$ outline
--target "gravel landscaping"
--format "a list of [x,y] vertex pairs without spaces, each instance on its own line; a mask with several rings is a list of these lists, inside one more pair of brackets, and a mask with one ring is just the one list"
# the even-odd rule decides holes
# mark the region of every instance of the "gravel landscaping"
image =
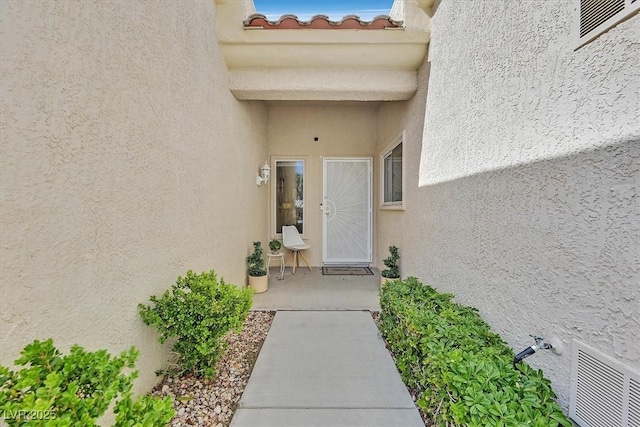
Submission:
[[171,396],[174,400],[174,407],[176,414],[169,425],[174,427],[189,426],[206,426],[225,427],[229,425],[249,378],[259,352],[271,325],[275,312],[262,312],[254,311],[250,312],[241,332],[232,332],[225,338],[228,345],[227,351],[217,365],[215,378],[211,380],[198,379],[191,375],[182,377],[166,377],[153,389],[152,394],[159,397]]

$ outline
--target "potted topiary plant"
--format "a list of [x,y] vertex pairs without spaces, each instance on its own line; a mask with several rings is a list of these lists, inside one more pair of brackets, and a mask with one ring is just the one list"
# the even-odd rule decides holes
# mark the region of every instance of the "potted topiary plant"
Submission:
[[400,278],[399,261],[399,252],[398,248],[394,246],[390,246],[389,249],[390,254],[383,262],[387,269],[382,270],[381,275],[381,286],[383,286],[387,281],[392,280],[396,280]]
[[282,245],[280,241],[274,238],[269,243],[269,247],[271,250],[271,252],[275,254],[276,253],[281,249]]
[[247,257],[249,282],[249,286],[257,293],[261,293],[268,290],[268,281],[267,272],[264,267],[263,250],[260,241],[256,242],[253,242],[254,250],[252,254]]

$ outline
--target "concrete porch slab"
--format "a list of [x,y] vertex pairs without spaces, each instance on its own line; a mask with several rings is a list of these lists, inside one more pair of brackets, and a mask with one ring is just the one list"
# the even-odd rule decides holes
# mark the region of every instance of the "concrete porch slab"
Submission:
[[323,276],[320,268],[314,267],[312,271],[305,267],[296,269],[296,273],[292,276],[291,267],[286,267],[283,280],[278,279],[280,273],[277,268],[270,268],[269,291],[254,295],[252,310],[365,310],[380,311],[379,292],[380,277],[379,272],[373,268],[374,276]]
[[363,311],[279,311],[275,317],[231,425],[232,427],[284,425],[334,426],[381,425],[423,426],[418,412],[381,338],[369,312]]

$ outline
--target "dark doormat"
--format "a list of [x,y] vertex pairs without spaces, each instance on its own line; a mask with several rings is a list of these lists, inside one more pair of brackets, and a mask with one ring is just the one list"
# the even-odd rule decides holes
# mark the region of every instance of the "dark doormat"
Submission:
[[352,267],[336,266],[328,267],[324,266],[322,269],[322,275],[352,275],[357,276],[372,275],[374,274],[369,267]]

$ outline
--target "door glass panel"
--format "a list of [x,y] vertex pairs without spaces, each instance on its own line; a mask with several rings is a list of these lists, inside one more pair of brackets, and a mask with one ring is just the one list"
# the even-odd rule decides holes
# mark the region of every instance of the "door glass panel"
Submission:
[[300,160],[288,160],[284,161],[278,160],[276,163],[276,233],[282,233],[282,227],[286,225],[295,225],[301,235],[304,233],[304,161]]

